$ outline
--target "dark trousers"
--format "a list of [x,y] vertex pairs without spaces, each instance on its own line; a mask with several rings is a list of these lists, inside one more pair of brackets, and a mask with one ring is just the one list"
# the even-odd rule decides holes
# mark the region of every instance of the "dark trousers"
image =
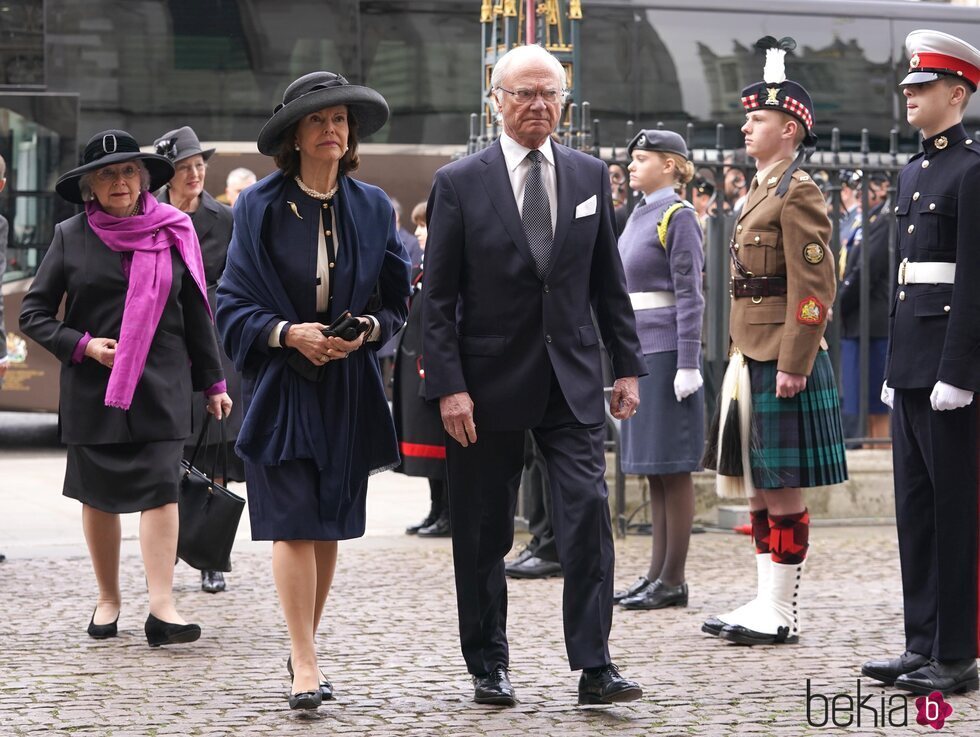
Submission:
[[527,432],[525,444],[525,467],[521,482],[524,492],[524,507],[532,539],[528,544],[528,549],[537,557],[550,562],[558,562],[557,546],[551,521],[551,496],[548,490],[550,485],[548,477],[547,466],[533,438],[533,433]]
[[956,410],[937,412],[930,407],[930,389],[896,390],[892,426],[897,525],[903,584],[905,627],[908,650],[941,660],[956,660],[976,658],[978,631],[977,608],[978,586],[978,403]]
[[[607,642],[611,625],[614,561],[614,546],[604,474],[603,425],[580,425],[569,408],[555,380],[544,419],[531,431],[548,465],[554,529],[559,559],[564,569],[563,620],[567,654],[572,670],[604,665],[610,662]],[[509,654],[506,634],[507,598],[504,557],[512,548],[518,484],[524,461],[524,430],[487,432],[477,427],[478,441],[465,449],[447,435],[447,459],[455,575],[462,652],[470,674],[486,674],[498,665],[509,667]]]

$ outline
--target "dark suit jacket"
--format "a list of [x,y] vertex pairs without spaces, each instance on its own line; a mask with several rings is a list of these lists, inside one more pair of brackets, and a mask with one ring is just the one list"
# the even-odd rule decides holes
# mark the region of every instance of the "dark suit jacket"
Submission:
[[[423,346],[428,400],[467,390],[474,401],[477,426],[492,430],[526,429],[535,426],[545,414],[553,372],[568,404],[581,423],[601,423],[605,416],[599,340],[592,318],[592,306],[617,378],[645,374],[634,318],[616,242],[607,168],[602,161],[554,143],[558,199],[557,218],[550,270],[544,279],[538,276],[522,225],[499,141],[487,149],[442,167],[436,174],[427,209],[429,223],[423,295]],[[576,217],[576,206],[595,199],[593,214]]]
[[[173,268],[172,286],[129,411],[106,407],[104,401],[110,370],[89,357],[76,365],[71,363],[72,352],[86,331],[94,337],[118,338],[128,283],[121,265],[121,256],[104,245],[91,229],[83,213],[56,225],[54,238],[23,301],[20,319],[21,330],[62,361],[59,417],[61,438],[65,444],[99,444],[184,439],[192,432],[191,403],[196,391],[203,391],[223,378],[213,326],[203,298],[178,253],[171,248]],[[64,318],[57,317],[64,297]]]
[[838,311],[841,321],[841,337],[860,338],[859,318],[861,270],[861,249],[867,249],[869,264],[869,293],[870,337],[883,338],[888,336],[889,289],[890,281],[889,270],[889,220],[894,219],[890,203],[872,208],[869,216],[862,226],[862,240],[860,244],[851,248],[848,253],[844,277],[838,289]]
[[[0,283],[2,283],[2,278],[6,268],[6,254],[9,229],[7,219],[0,215]],[[4,309],[2,294],[0,297],[0,358],[7,356],[6,345],[6,339]]]

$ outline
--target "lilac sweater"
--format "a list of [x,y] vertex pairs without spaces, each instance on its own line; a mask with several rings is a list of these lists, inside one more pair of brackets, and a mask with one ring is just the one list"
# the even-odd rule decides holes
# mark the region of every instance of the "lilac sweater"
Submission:
[[640,205],[632,213],[619,239],[618,245],[624,267],[629,292],[673,291],[676,298],[676,306],[636,311],[636,325],[644,354],[672,351],[678,351],[678,368],[700,368],[701,331],[704,302],[702,291],[702,274],[704,258],[701,229],[694,209],[684,208],[674,212],[669,222],[666,252],[660,242],[656,227],[667,208],[681,199],[674,193]]

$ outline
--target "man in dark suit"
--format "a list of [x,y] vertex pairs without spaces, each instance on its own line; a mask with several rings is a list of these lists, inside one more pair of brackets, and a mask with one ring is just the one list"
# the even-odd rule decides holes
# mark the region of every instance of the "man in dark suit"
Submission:
[[438,401],[446,433],[454,559],[462,652],[474,680],[476,702],[509,705],[516,703],[507,673],[509,657],[506,633],[507,594],[503,558],[512,546],[517,480],[523,466],[524,432],[531,429],[547,463],[559,558],[565,571],[564,630],[570,667],[584,670],[579,683],[579,703],[607,703],[640,698],[641,688],[620,675],[610,659],[607,642],[612,616],[614,549],[604,472],[604,406],[598,335],[592,319],[593,308],[616,375],[610,409],[620,420],[632,416],[638,404],[637,376],[645,371],[614,232],[608,172],[603,162],[551,142],[564,100],[565,73],[559,62],[537,45],[513,49],[496,62],[490,83],[505,132],[493,146],[438,170],[427,206],[429,217],[423,314],[427,398]]
[[980,423],[975,397],[980,388],[980,260],[977,253],[977,234],[980,229],[980,142],[969,136],[961,121],[970,98],[980,84],[980,49],[940,31],[916,30],[906,38],[910,72],[902,81],[908,123],[920,130],[922,151],[911,158],[900,174],[896,196],[898,274],[891,310],[882,400],[893,408],[892,427],[896,514],[904,599],[905,651],[896,658],[866,661],[861,673],[889,685],[926,696],[936,691],[946,694],[980,689],[978,670],[978,458]]

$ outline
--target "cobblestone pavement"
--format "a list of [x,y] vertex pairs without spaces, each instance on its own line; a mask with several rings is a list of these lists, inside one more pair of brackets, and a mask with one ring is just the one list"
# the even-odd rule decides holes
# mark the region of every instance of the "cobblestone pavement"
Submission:
[[[176,570],[175,591],[182,614],[204,628],[200,642],[150,650],[141,629],[148,609],[135,533],[139,515],[123,516],[122,609],[119,638],[96,642],[85,634],[97,591],[84,546],[77,503],[60,496],[65,454],[55,441],[55,418],[0,413],[0,549],[9,559],[0,565],[0,737],[27,735],[123,737],[250,735],[493,736],[678,735],[872,735],[933,734],[931,727],[917,725],[915,703],[858,676],[862,660],[903,650],[900,583],[894,527],[813,527],[810,559],[802,586],[803,633],[800,645],[747,648],[728,644],[700,633],[700,622],[753,596],[754,554],[747,536],[713,533],[693,536],[687,576],[691,588],[690,607],[656,612],[615,612],[611,642],[614,660],[646,689],[643,700],[618,707],[582,708],[575,706],[577,675],[567,671],[560,621],[561,580],[510,582],[511,675],[520,703],[513,709],[476,706],[458,647],[450,541],[419,540],[400,533],[404,525],[424,516],[429,494],[425,481],[386,473],[372,478],[366,537],[342,544],[337,574],[318,641],[321,662],[339,697],[312,715],[289,712],[286,702],[288,640],[272,582],[268,543],[251,543],[243,523],[226,594],[200,593],[198,573],[182,564]],[[647,567],[649,538],[630,537],[617,543],[617,583],[625,586]],[[953,712],[940,734],[980,735],[980,696],[952,696]],[[838,729],[823,705],[836,695]],[[859,687],[868,700],[859,712],[856,704]]]
[[[511,709],[475,706],[458,650],[449,542],[390,535],[369,537],[342,545],[337,577],[319,639],[320,658],[340,697],[310,716],[290,712],[285,704],[287,639],[278,611],[267,550],[252,549],[236,554],[227,593],[212,596],[199,592],[197,571],[178,566],[176,591],[183,614],[203,625],[203,638],[196,644],[149,650],[142,633],[146,603],[140,559],[131,553],[122,560],[124,603],[118,639],[95,642],[84,634],[96,593],[87,557],[11,559],[0,567],[0,735],[411,735],[709,735],[896,734],[932,731],[915,723],[915,704],[908,700],[908,726],[874,730],[872,707],[882,720],[882,691],[863,678],[861,695],[874,694],[861,713],[861,728],[807,727],[806,692],[857,697],[858,666],[864,658],[902,650],[900,595],[892,528],[815,528],[810,565],[802,588],[806,617],[800,646],[746,648],[723,643],[698,632],[701,620],[747,598],[752,585],[738,578],[753,566],[748,538],[724,534],[700,534],[693,539],[688,576],[692,590],[690,607],[656,612],[616,612],[612,636],[614,660],[645,687],[644,699],[631,705],[587,710],[575,706],[576,677],[566,669],[560,625],[560,580],[510,582],[512,677],[520,703]],[[954,712],[942,732],[960,735],[980,734],[980,701],[975,695],[952,697]],[[644,565],[649,539],[632,537],[619,544],[618,581],[627,584]],[[823,700],[816,698],[810,720],[824,722]],[[906,705],[904,698],[885,702],[885,711]],[[902,710],[888,714],[893,724],[906,716]],[[838,711],[838,722],[858,716]]]

